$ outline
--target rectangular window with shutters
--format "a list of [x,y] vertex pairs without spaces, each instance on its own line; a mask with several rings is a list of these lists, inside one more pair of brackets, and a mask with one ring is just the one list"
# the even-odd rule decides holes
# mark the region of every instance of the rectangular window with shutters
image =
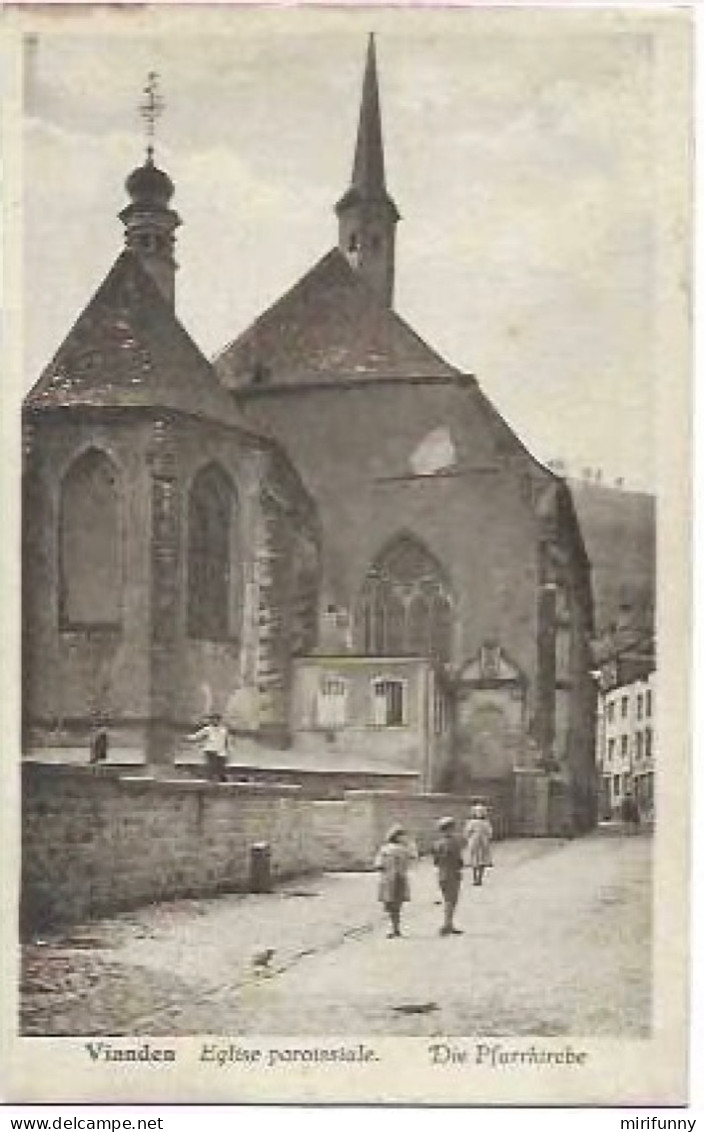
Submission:
[[405,684],[402,680],[385,678],[373,680],[372,691],[372,721],[375,726],[382,727],[404,726],[406,722]]
[[316,709],[316,718],[317,726],[329,730],[341,729],[346,726],[347,683],[343,677],[323,675],[320,680],[317,696]]

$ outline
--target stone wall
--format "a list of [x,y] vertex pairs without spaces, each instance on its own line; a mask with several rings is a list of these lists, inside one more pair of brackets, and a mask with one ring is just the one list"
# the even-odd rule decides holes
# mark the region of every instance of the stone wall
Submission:
[[572,794],[566,782],[547,775],[540,771],[528,769],[515,770],[513,803],[511,822],[513,832],[516,836],[529,837],[565,837],[584,830],[573,813]]
[[[414,772],[382,773],[372,770],[349,768],[326,768],[320,769],[309,766],[286,765],[261,765],[254,761],[233,763],[226,768],[229,781],[298,786],[306,797],[320,799],[342,799],[347,792],[353,790],[384,790],[406,793],[419,791],[419,775]],[[180,760],[177,767],[179,774],[201,780],[205,772],[202,758],[199,762]]]
[[[268,442],[228,427],[171,414],[163,417],[135,412],[104,415],[88,412],[44,415],[29,431],[23,510],[23,718],[28,747],[81,742],[97,715],[106,719],[112,728],[130,729],[134,746],[146,748],[152,761],[170,761],[175,743],[210,709],[226,714],[236,691],[249,710],[241,728],[287,731],[290,657],[293,646],[293,620],[316,619],[315,587],[298,593],[290,547],[296,534],[300,558],[307,547],[314,568],[318,561],[315,508],[286,459]],[[65,525],[62,487],[67,473],[86,452],[100,454],[112,472],[118,504],[115,536],[120,553],[121,580],[116,600],[119,614],[110,624],[68,623],[62,615],[61,539]],[[189,625],[189,498],[196,476],[213,462],[232,487],[232,509],[228,609],[223,618],[223,640],[195,637]],[[77,592],[96,584],[93,562],[78,554],[72,560],[71,575]],[[265,486],[280,498],[287,531],[270,538]],[[275,707],[262,708],[271,684],[278,689]],[[296,644],[311,646],[298,629]]]
[[[382,843],[390,826],[400,823],[416,842],[421,854],[428,853],[438,834],[438,822],[442,817],[449,816],[456,818],[461,829],[469,816],[471,799],[447,794],[411,794],[405,795],[384,791],[364,792],[347,793],[346,798],[350,816],[355,822],[362,842],[366,841],[372,852]],[[492,806],[492,816],[495,838],[499,839],[507,835],[508,829],[507,815],[505,811]]]
[[[447,573],[456,604],[453,661],[458,667],[477,652],[484,640],[497,640],[508,651],[533,687],[537,658],[536,636],[537,546],[536,518],[529,496],[537,469],[489,409],[475,386],[463,389],[454,383],[366,382],[281,392],[267,386],[249,390],[238,403],[250,419],[281,440],[318,506],[323,533],[323,585],[320,604],[353,615],[368,568],[389,540],[403,531],[416,536],[439,561]],[[431,429],[447,428],[455,454],[452,474],[412,476],[410,458]]]
[[[463,820],[468,815],[470,800],[448,795],[405,794],[393,791],[348,791],[342,799],[314,799],[297,786],[238,783],[225,783],[119,775],[111,769],[27,763],[23,768],[22,923],[26,931],[98,916],[150,902],[248,890],[251,845],[264,839],[270,844],[274,880],[321,870],[371,869],[375,854],[391,824],[402,823],[426,853],[430,848],[438,818],[449,813]],[[495,829],[501,836],[507,826],[507,814],[494,808]]]
[[30,764],[23,768],[23,835],[22,922],[30,925],[74,920],[154,901],[245,889],[248,883],[250,846],[264,837],[271,843],[273,875],[278,879],[317,868],[311,826],[311,806],[296,787],[243,784],[216,784],[184,780],[169,781],[145,777],[117,777],[94,769]]

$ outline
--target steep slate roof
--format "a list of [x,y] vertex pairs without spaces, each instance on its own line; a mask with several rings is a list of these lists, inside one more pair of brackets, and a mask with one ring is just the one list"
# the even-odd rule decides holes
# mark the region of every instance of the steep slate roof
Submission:
[[435,377],[446,379],[459,373],[430,348],[395,312],[381,304],[369,287],[355,272],[338,249],[332,249],[288,292],[253,323],[247,330],[216,357],[214,365],[223,383],[231,388],[253,384],[292,385],[311,384],[343,378],[375,379],[380,378]]
[[25,399],[25,407],[35,409],[76,406],[95,407],[146,407],[167,408],[233,425],[243,424],[232,398],[218,380],[211,365],[181,325],[160,290],[132,252],[125,249],[118,258],[51,361]]

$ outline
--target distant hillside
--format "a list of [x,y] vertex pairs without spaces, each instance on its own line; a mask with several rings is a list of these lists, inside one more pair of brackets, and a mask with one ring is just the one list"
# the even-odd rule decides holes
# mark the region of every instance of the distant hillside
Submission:
[[592,568],[596,630],[600,631],[618,620],[620,605],[628,605],[636,612],[652,613],[655,602],[656,509],[655,496],[569,478],[569,483]]

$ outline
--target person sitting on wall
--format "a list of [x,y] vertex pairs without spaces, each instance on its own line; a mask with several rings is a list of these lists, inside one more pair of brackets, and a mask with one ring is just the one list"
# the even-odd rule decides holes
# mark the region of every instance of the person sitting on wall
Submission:
[[473,873],[473,885],[478,886],[482,885],[485,869],[493,865],[491,849],[492,827],[488,817],[488,812],[486,806],[480,802],[475,802],[471,809],[470,818],[465,827],[465,832],[468,849],[468,863]]
[[454,926],[453,919],[459,896],[462,876],[465,839],[457,833],[455,820],[451,817],[444,817],[437,823],[441,835],[434,843],[432,849],[432,857],[438,873],[438,881],[444,904],[444,921],[439,934],[443,936],[464,934]]
[[377,854],[374,866],[381,873],[378,891],[378,896],[390,919],[391,927],[387,938],[398,938],[402,935],[400,923],[402,903],[410,901],[410,888],[408,876],[409,868],[416,855],[414,847],[405,840],[406,831],[399,825],[395,825],[388,832],[386,839]]
[[187,742],[201,742],[207,769],[210,778],[216,781],[223,782],[227,781],[227,767],[229,736],[228,729],[219,713],[211,713],[205,725],[187,737]]
[[89,761],[91,765],[96,765],[107,760],[109,745],[109,738],[107,728],[100,726],[93,731],[90,740]]

